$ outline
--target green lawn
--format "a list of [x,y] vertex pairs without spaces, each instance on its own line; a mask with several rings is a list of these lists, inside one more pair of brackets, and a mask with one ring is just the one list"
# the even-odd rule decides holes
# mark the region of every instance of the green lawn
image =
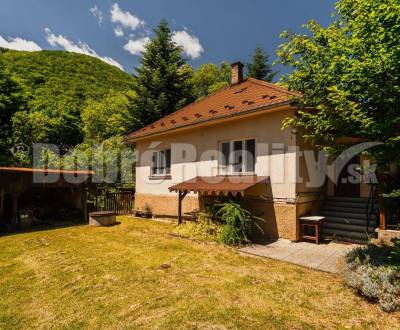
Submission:
[[[231,328],[280,329],[285,328],[298,329],[367,328],[394,329],[400,326],[400,314],[385,314],[377,307],[364,302],[343,285],[340,277],[272,260],[265,260],[239,255],[235,250],[216,245],[199,243],[171,236],[172,225],[164,223],[122,217],[120,225],[108,228],[96,228],[85,226],[46,230],[0,237],[0,328],[62,328],[66,329],[89,328],[149,328],[220,329]],[[168,262],[171,268],[159,267]]]

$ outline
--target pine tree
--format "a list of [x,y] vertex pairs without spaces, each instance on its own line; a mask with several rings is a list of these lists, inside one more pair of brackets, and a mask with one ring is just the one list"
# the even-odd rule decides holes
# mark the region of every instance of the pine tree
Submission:
[[171,33],[167,21],[163,20],[154,31],[155,37],[150,41],[142,58],[140,68],[136,69],[137,73],[135,77],[136,83],[134,88],[137,95],[137,99],[135,103],[135,111],[140,121],[141,125],[146,125],[176,110],[189,103],[193,100],[189,80],[192,71],[187,69],[187,65],[185,60],[182,56],[182,50],[171,40]]
[[247,66],[248,72],[248,76],[257,79],[271,82],[276,74],[273,72],[270,64],[269,63],[269,55],[260,47],[256,47],[252,56],[252,63],[248,63]]
[[11,157],[10,149],[13,143],[12,135],[13,137],[12,121],[13,115],[18,111],[23,109],[25,103],[23,93],[19,85],[11,76],[5,68],[2,59],[1,49],[0,51],[0,128],[1,126],[0,135],[0,164],[10,165]]

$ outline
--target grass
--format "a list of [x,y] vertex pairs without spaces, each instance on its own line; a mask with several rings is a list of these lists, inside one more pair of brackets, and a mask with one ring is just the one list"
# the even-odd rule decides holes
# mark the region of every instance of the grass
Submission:
[[[194,242],[169,235],[173,228],[171,224],[120,217],[121,225],[107,228],[98,228],[83,226],[38,231],[0,237],[0,328],[46,328],[77,329],[81,328],[200,329],[283,329],[330,329],[334,328],[385,329],[398,329],[400,322],[400,314],[385,314],[376,306],[368,304],[343,285],[340,277],[272,260],[240,256],[235,250],[221,246]],[[170,264],[169,268],[159,266],[164,264]]]

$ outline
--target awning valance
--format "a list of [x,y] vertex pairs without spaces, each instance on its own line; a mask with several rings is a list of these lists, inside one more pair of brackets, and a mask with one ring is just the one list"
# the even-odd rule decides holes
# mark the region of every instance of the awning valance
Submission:
[[176,185],[169,187],[169,191],[182,192],[191,192],[210,195],[216,194],[217,195],[222,194],[227,195],[231,193],[234,195],[239,194],[243,195],[245,191],[254,186],[261,183],[268,183],[270,178],[263,176],[239,175],[237,176],[222,176],[206,177],[198,176],[194,178]]

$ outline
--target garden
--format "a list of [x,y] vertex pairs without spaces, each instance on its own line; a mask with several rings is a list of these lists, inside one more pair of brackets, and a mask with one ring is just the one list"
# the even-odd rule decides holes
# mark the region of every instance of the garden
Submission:
[[342,328],[363,329],[398,329],[400,313],[384,313],[376,304],[372,304],[358,296],[337,276],[278,261],[242,256],[234,249],[222,245],[185,239],[171,235],[176,225],[127,217],[118,217],[119,225],[111,227],[76,226],[15,234],[1,237],[0,244],[0,328],[139,328],[144,329],[209,328],[265,329],[266,325],[271,329],[293,328],[298,329]]

